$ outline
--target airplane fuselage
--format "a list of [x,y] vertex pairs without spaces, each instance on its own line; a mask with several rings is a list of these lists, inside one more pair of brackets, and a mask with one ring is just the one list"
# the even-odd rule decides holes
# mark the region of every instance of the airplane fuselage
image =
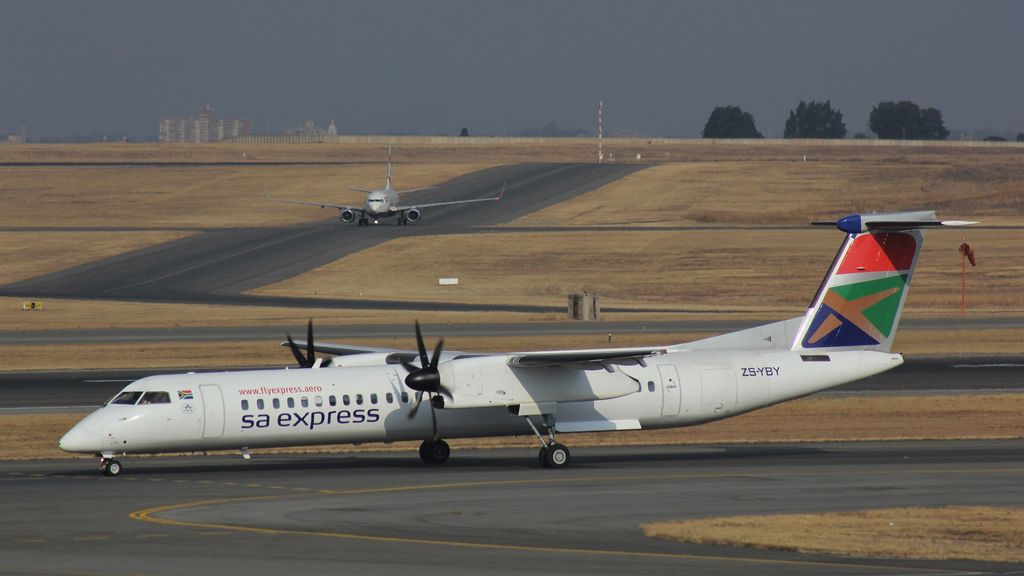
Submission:
[[398,205],[398,194],[390,189],[386,188],[368,193],[364,205],[364,210],[367,216],[371,218],[383,218],[393,216],[397,212],[392,208]]
[[[132,383],[123,391],[158,392],[161,403],[108,403],[71,429],[59,443],[63,450],[107,455],[431,439],[433,433],[429,410],[419,410],[414,418],[408,418],[413,402],[403,382],[407,371],[396,364],[331,368],[278,370],[152,376]],[[633,391],[611,399],[558,403],[554,414],[556,432],[581,432],[681,427],[721,419],[867,377],[902,364],[901,355],[867,351],[836,352],[812,357],[787,350],[752,353],[689,351],[652,356],[645,366],[618,366],[614,370],[566,371],[582,377],[596,390],[610,382],[627,383]],[[518,405],[437,410],[438,432],[446,438],[531,435],[530,423],[517,413]]]

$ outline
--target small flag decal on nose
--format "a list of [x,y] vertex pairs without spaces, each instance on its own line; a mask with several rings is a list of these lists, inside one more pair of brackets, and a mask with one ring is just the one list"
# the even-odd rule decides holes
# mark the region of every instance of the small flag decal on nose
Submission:
[[193,394],[191,390],[179,390],[178,393],[179,400],[194,400]]

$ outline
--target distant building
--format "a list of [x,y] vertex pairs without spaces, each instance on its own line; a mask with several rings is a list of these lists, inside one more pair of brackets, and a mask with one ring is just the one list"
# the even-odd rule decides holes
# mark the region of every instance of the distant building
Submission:
[[285,135],[292,136],[321,136],[328,135],[337,136],[337,129],[332,120],[331,125],[326,129],[320,127],[311,119],[307,119],[302,126],[288,129],[285,131]]
[[250,118],[215,118],[213,108],[207,105],[202,108],[198,117],[178,117],[161,119],[159,125],[159,142],[208,142],[243,136],[252,135],[252,122]]

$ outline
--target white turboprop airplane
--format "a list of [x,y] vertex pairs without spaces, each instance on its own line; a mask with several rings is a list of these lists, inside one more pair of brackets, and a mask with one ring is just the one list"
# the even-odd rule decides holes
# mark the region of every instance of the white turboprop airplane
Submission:
[[417,204],[403,204],[399,195],[431,189],[430,187],[402,190],[392,189],[391,166],[391,148],[389,144],[387,152],[387,171],[385,188],[375,190],[358,188],[350,188],[367,194],[363,207],[319,202],[290,200],[268,197],[271,201],[303,205],[317,206],[321,208],[335,208],[340,210],[339,219],[346,224],[356,221],[358,214],[358,225],[379,224],[381,219],[397,216],[399,225],[405,225],[410,222],[414,223],[422,219],[422,209],[427,208],[487,201],[496,201],[501,199],[504,193],[504,186],[496,197]]
[[[58,445],[65,451],[97,454],[104,474],[117,475],[122,469],[116,455],[235,449],[248,459],[250,448],[413,440],[421,440],[420,457],[426,463],[443,463],[451,452],[443,438],[525,435],[534,434],[540,440],[540,463],[556,469],[569,464],[570,450],[555,441],[555,433],[672,428],[723,419],[875,375],[900,365],[903,357],[890,351],[926,227],[966,225],[970,222],[934,220],[934,211],[852,215],[830,223],[848,234],[804,316],[685,344],[652,347],[483,354],[444,352],[440,341],[429,358],[417,323],[418,352],[313,343],[311,326],[303,353],[289,336],[287,343],[303,368],[152,376],[134,382],[67,432]],[[315,350],[338,355],[329,359],[315,358]],[[426,394],[430,411],[417,410]]]

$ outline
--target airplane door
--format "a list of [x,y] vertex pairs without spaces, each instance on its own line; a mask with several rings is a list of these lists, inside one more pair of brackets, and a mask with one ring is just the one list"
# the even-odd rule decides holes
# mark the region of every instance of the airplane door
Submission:
[[659,371],[661,378],[663,397],[662,416],[675,416],[679,415],[681,396],[680,383],[677,368],[673,365],[659,365]]
[[224,409],[223,398],[219,386],[215,385],[200,385],[200,392],[202,396],[204,409],[204,421],[203,438],[218,438],[222,437],[224,428]]
[[724,414],[732,411],[735,405],[737,394],[737,386],[734,369],[705,369],[700,371],[701,393],[702,403],[705,407],[713,410],[715,414]]

